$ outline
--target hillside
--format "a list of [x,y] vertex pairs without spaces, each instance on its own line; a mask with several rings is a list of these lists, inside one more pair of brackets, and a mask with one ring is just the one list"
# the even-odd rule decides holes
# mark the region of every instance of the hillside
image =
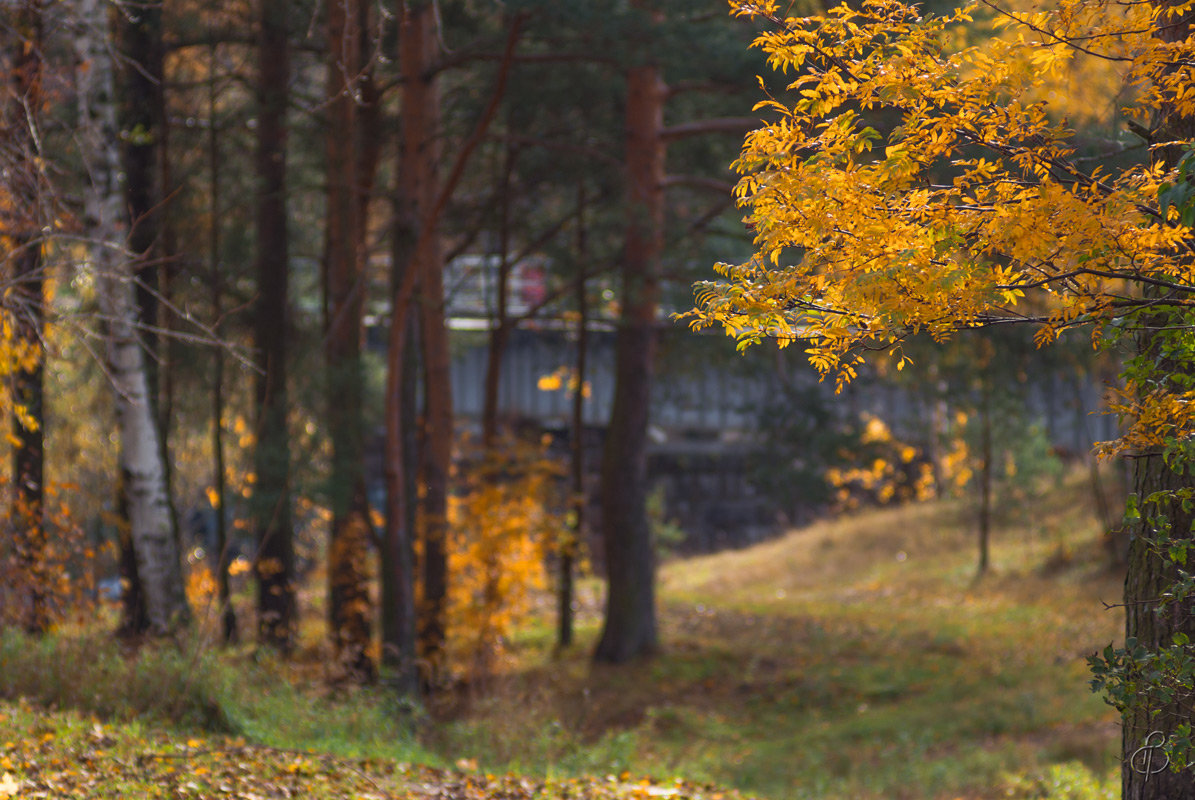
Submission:
[[[619,668],[594,668],[588,657],[598,621],[598,583],[584,585],[579,647],[554,654],[550,614],[522,628],[499,675],[437,704],[415,736],[381,690],[330,691],[303,677],[305,668],[206,650],[153,656],[152,663],[131,662],[97,635],[33,646],[14,633],[0,637],[0,732],[0,797],[223,797],[731,797],[721,786],[769,800],[809,798],[1093,798],[1114,796],[1118,732],[1113,713],[1086,689],[1085,655],[1118,637],[1120,615],[1103,607],[1119,599],[1119,581],[1106,565],[1084,478],[1077,474],[1031,506],[1008,505],[994,534],[993,573],[976,582],[971,514],[963,500],[880,510],[820,523],[750,549],[669,563],[661,569],[662,653],[654,660]],[[82,713],[44,710],[47,701]],[[12,701],[23,694],[43,704]],[[233,735],[204,733],[215,726]]]
[[[749,549],[669,563],[660,571],[664,652],[651,663],[616,669],[590,667],[586,649],[598,631],[595,597],[580,651],[555,659],[549,651],[550,621],[524,635],[515,654],[520,667],[428,743],[512,768],[569,772],[605,768],[715,782],[775,800],[806,798],[1096,797],[1100,785],[1111,791],[1119,735],[1113,712],[1088,691],[1085,656],[1121,635],[1121,613],[1103,607],[1120,599],[1121,581],[1107,566],[1086,477],[1076,473],[1032,505],[1004,508],[993,537],[993,572],[976,583],[973,514],[964,500],[871,511],[814,525]],[[1085,787],[1078,795],[1058,794],[1066,786]]]

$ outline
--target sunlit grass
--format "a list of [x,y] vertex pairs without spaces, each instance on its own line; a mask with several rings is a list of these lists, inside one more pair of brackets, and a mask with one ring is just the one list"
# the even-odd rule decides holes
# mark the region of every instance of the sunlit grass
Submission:
[[596,603],[590,603],[577,649],[553,659],[549,620],[532,626],[516,640],[516,668],[492,692],[438,731],[428,744],[444,752],[464,752],[488,764],[554,772],[601,768],[714,781],[772,798],[1104,797],[1114,787],[1118,738],[1113,712],[1087,691],[1086,655],[1117,637],[1122,620],[1101,603],[1119,598],[1120,580],[1105,563],[1099,526],[1088,510],[1086,476],[1076,474],[1050,494],[1031,514],[1006,508],[994,535],[992,572],[977,581],[973,515],[965,499],[879,511],[824,522],[749,549],[670,563],[660,572],[664,652],[651,662],[614,669],[590,667],[587,660],[596,632]]
[[[305,612],[296,660],[286,662],[246,644],[222,651],[214,644],[214,616],[203,617],[193,638],[176,645],[124,652],[104,631],[71,628],[37,643],[11,631],[0,638],[0,695],[96,715],[137,739],[143,724],[186,738],[190,731],[224,732],[254,745],[347,758],[449,765],[556,780],[589,775],[646,775],[732,786],[770,800],[826,798],[945,800],[949,798],[1106,798],[1115,794],[1118,734],[1113,713],[1086,689],[1085,655],[1119,636],[1120,614],[1103,609],[1119,597],[1120,579],[1107,567],[1084,476],[1076,474],[1029,510],[1004,508],[994,535],[992,572],[977,581],[973,515],[965,499],[869,512],[823,522],[749,549],[669,563],[660,571],[662,652],[654,659],[619,667],[598,667],[589,660],[600,622],[601,583],[589,579],[579,585],[578,645],[557,653],[550,604],[518,630],[497,676],[456,689],[422,714],[396,703],[384,688],[331,684],[320,602],[324,577],[317,571],[300,598]],[[21,705],[21,719],[37,719],[37,710]],[[240,594],[244,622],[252,597]]]

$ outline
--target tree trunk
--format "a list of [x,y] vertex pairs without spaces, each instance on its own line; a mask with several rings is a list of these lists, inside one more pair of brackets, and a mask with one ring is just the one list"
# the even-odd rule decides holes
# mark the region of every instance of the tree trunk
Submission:
[[[442,257],[435,209],[440,189],[437,175],[439,119],[439,97],[431,71],[436,53],[436,18],[432,3],[409,3],[404,14],[402,48],[405,75],[412,80],[404,88],[404,143],[402,169],[419,212],[421,240],[415,255],[420,284],[420,321],[423,357],[424,416],[418,467],[423,485],[423,592],[419,608],[418,643],[419,658],[432,670],[432,679],[441,663],[446,634],[447,568],[447,501],[453,439],[453,416]],[[427,219],[432,223],[429,230],[423,231]]]
[[254,567],[257,583],[258,641],[288,653],[294,645],[296,618],[293,533],[290,491],[290,455],[287,425],[287,340],[289,329],[289,267],[288,263],[286,161],[289,58],[287,21],[290,5],[282,0],[262,0],[259,8],[258,63],[258,118],[256,150],[257,194],[256,223],[256,268],[258,288],[254,320],[258,362],[255,377],[255,394],[258,410],[255,467],[256,477],[252,509],[257,545]]
[[[224,387],[224,351],[218,342],[213,354],[211,442],[213,461],[213,482],[217,561],[216,575],[218,604],[221,616],[221,633],[224,644],[239,642],[237,619],[230,597],[229,574],[231,549],[227,531],[225,461],[223,439]],[[209,275],[213,323],[212,328],[217,337],[223,312],[223,283],[221,269],[221,224],[222,202],[219,135],[220,129],[217,112],[217,45],[213,42],[209,46],[208,105],[208,140],[210,209],[209,248]]]
[[665,90],[658,67],[649,63],[629,68],[627,76],[627,130],[628,230],[622,269],[622,308],[616,342],[615,390],[602,467],[601,504],[608,586],[604,627],[594,658],[600,662],[619,663],[654,652],[658,648],[654,588],[654,556],[646,510],[647,478],[647,432],[656,336],[659,258],[662,250],[664,146],[661,136]]
[[504,153],[499,202],[499,258],[497,282],[495,315],[490,331],[484,385],[482,420],[482,444],[488,458],[493,455],[498,436],[499,392],[503,360],[509,339],[510,321],[508,316],[509,282],[511,268],[509,247],[510,228],[511,181],[517,153],[514,147],[508,144]]
[[[387,357],[385,407],[385,454],[386,516],[381,554],[382,632],[382,661],[393,673],[390,679],[401,696],[415,697],[419,687],[416,654],[416,621],[413,542],[417,519],[414,499],[417,495],[416,412],[416,321],[410,313],[411,307],[395,301],[392,305]],[[417,213],[412,207],[400,177],[395,188],[395,224],[392,233],[392,294],[396,299],[404,271],[417,268],[412,262],[418,226]]]
[[329,598],[330,630],[337,659],[353,680],[372,679],[374,670],[368,650],[371,638],[372,604],[368,589],[368,552],[370,528],[365,486],[361,343],[364,296],[363,258],[359,248],[360,221],[358,119],[355,98],[362,69],[359,0],[329,0],[327,8],[328,71],[327,174],[328,193],[325,266],[327,307],[326,346],[329,433],[333,448],[331,484],[332,527],[329,551]]
[[981,378],[979,415],[980,435],[980,465],[979,484],[980,498],[978,514],[978,554],[977,577],[982,577],[988,572],[990,564],[990,536],[992,521],[993,459],[992,379],[986,374]]
[[16,367],[11,376],[11,399],[18,411],[12,415],[14,497],[13,501],[14,548],[21,584],[15,588],[25,596],[19,614],[22,626],[30,633],[42,633],[50,627],[49,576],[46,561],[48,541],[44,521],[44,351],[45,305],[41,229],[49,218],[45,213],[38,138],[33,134],[42,109],[43,25],[41,0],[24,0],[8,17],[13,37],[4,42],[11,59],[9,81],[11,94],[3,109],[4,157],[0,170],[4,177],[4,191],[11,200],[0,214],[1,227],[10,232],[13,286],[8,301],[17,355],[27,351],[31,362]]
[[[1146,513],[1143,508],[1143,521],[1130,542],[1125,590],[1126,638],[1132,638],[1151,651],[1170,646],[1176,633],[1183,633],[1195,640],[1195,599],[1159,608],[1159,600],[1178,579],[1176,567],[1156,554],[1143,539]],[[1189,768],[1176,773],[1167,769],[1154,773],[1149,764],[1151,752],[1154,764],[1161,764],[1162,757],[1150,747],[1174,731],[1177,725],[1190,722],[1191,697],[1180,697],[1170,704],[1132,709],[1124,715],[1122,730],[1122,779],[1124,800],[1166,800],[1195,797],[1195,774]],[[1155,492],[1190,488],[1191,476],[1177,473],[1158,455],[1142,455],[1133,461],[1136,496],[1144,498]],[[1176,538],[1188,538],[1195,516],[1192,512],[1183,510],[1181,502],[1175,501],[1158,510],[1166,514]],[[1153,731],[1161,731],[1162,737],[1149,738]]]
[[109,39],[108,10],[100,0],[78,0],[79,33],[75,41],[81,67],[76,74],[80,113],[79,140],[91,180],[84,190],[83,228],[90,245],[89,262],[95,277],[100,307],[107,323],[106,360],[115,398],[122,478],[128,511],[129,532],[144,597],[147,622],[152,633],[167,634],[189,620],[177,543],[172,531],[158,431],[150,401],[143,346],[137,334],[137,311],[132,264],[125,256],[121,231],[129,226],[120,186],[121,162],[117,146],[117,116],[113,101],[114,80],[107,47]]
[[404,85],[401,132],[398,143],[399,167],[394,196],[395,226],[392,232],[392,304],[387,358],[385,471],[387,504],[385,536],[383,542],[383,658],[395,672],[394,680],[399,691],[409,697],[418,693],[417,650],[418,646],[413,544],[417,520],[416,384],[414,366],[418,359],[414,343],[418,320],[410,303],[410,290],[419,282],[418,241],[431,157],[424,149],[433,145],[427,126],[434,123],[434,113],[429,120],[429,86],[427,70],[433,53],[434,23],[429,7],[401,4],[400,11],[399,63]]
[[[1190,539],[1195,514],[1174,497],[1152,508],[1145,500],[1155,493],[1188,490],[1192,487],[1191,465],[1181,456],[1174,465],[1167,464],[1161,453],[1142,453],[1133,459],[1134,490],[1141,503],[1141,520],[1131,534],[1125,583],[1126,639],[1133,639],[1152,653],[1172,645],[1175,633],[1183,633],[1195,641],[1195,597],[1160,608],[1159,600],[1178,579],[1177,567],[1154,553],[1145,538],[1154,534],[1148,517],[1165,515],[1175,539]],[[1152,746],[1158,738],[1168,737],[1179,724],[1190,724],[1193,697],[1177,696],[1172,702],[1152,707],[1133,707],[1122,717],[1122,800],[1168,800],[1195,796],[1195,769],[1154,771]],[[1176,363],[1162,355],[1166,337],[1176,335],[1170,330],[1149,331],[1152,326],[1147,320],[1139,339],[1139,352],[1153,362],[1161,380],[1172,374],[1189,373],[1194,367],[1187,363]],[[1171,116],[1157,133],[1158,141],[1192,141],[1195,137],[1195,119]],[[1168,17],[1156,35],[1167,43],[1188,39],[1195,12],[1187,11],[1180,16]],[[1155,149],[1155,157],[1172,166],[1183,154],[1176,146]],[[1168,0],[1154,1],[1161,10],[1176,5]],[[1157,730],[1162,737],[1149,738]]]
[[[136,299],[141,322],[146,328],[142,336],[149,353],[157,355],[158,351],[159,270],[160,260],[159,245],[162,193],[159,183],[161,173],[159,165],[160,139],[164,125],[162,18],[162,0],[142,0],[136,3],[121,4],[115,17],[120,55],[118,122],[122,133],[121,142],[122,165],[125,171],[124,194],[131,223],[128,235],[128,246],[135,259]],[[155,358],[146,360],[146,371],[152,401],[157,408],[158,366]]]
[[586,282],[584,278],[588,266],[585,218],[586,201],[584,180],[578,181],[578,204],[576,242],[577,260],[576,299],[578,317],[575,374],[576,385],[572,400],[570,459],[571,494],[570,501],[572,516],[570,528],[565,534],[560,550],[557,646],[566,649],[572,644],[574,632],[574,573],[576,556],[584,536],[587,501],[585,490],[585,459],[584,412],[588,351],[588,302]]
[[[159,378],[160,340],[159,334],[160,250],[161,205],[163,198],[160,162],[163,152],[161,139],[165,126],[161,0],[149,0],[127,7],[118,7],[114,13],[114,32],[121,59],[114,79],[117,83],[117,120],[121,134],[120,154],[124,177],[122,181],[126,214],[128,219],[127,246],[133,260],[134,290],[139,338],[150,357],[143,358],[148,394],[161,448],[168,507],[172,508],[170,493],[170,465],[166,447],[166,427],[163,423]],[[174,513],[170,510],[171,536],[179,536]],[[135,615],[126,620],[126,632],[135,634]],[[136,564],[135,554],[127,554],[128,564]],[[134,573],[134,584],[141,579]]]
[[[468,160],[483,138],[504,91],[524,15],[517,15],[512,23],[495,87],[489,102],[469,139],[460,147],[448,179],[439,188],[435,179],[435,127],[440,116],[431,67],[435,40],[435,8],[431,3],[405,3],[402,8],[401,54],[404,77],[404,126],[400,174],[400,201],[405,199],[419,223],[408,267],[396,273],[389,345],[387,435],[388,513],[392,527],[399,524],[405,477],[400,460],[403,456],[399,428],[410,402],[400,389],[409,386],[409,377],[403,377],[407,338],[406,320],[416,282],[423,286],[425,297],[439,298],[439,302],[425,300],[420,316],[436,313],[438,320],[423,324],[425,365],[426,402],[441,404],[428,411],[426,444],[420,448],[420,466],[428,484],[425,501],[430,517],[424,539],[424,591],[420,609],[422,617],[418,636],[422,660],[433,671],[444,641],[444,603],[447,578],[443,536],[447,514],[436,514],[437,507],[446,507],[448,469],[451,459],[452,414],[446,329],[444,323],[442,260],[439,244],[438,222],[452,193],[463,176]],[[426,342],[428,336],[440,337],[434,345]],[[435,484],[442,479],[442,495]],[[399,536],[396,528],[387,535]]]
[[13,333],[16,346],[35,354],[33,363],[16,369],[12,375],[11,398],[20,411],[13,414],[13,451],[15,550],[21,583],[18,588],[28,599],[22,604],[21,619],[26,632],[37,634],[47,631],[50,625],[49,590],[51,580],[46,562],[48,543],[44,515],[44,371],[45,357],[42,341],[45,317],[43,268],[40,242],[36,240],[23,242],[15,260],[13,297],[9,299],[15,303]]

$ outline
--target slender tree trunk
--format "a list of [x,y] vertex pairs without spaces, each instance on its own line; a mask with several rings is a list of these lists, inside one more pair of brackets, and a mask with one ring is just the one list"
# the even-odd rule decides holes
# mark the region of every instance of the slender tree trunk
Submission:
[[[129,221],[127,246],[134,261],[135,295],[139,335],[148,357],[144,357],[148,395],[158,432],[172,535],[177,539],[179,535],[170,494],[171,468],[166,446],[167,426],[164,422],[159,370],[161,353],[160,324],[160,273],[163,260],[160,244],[163,192],[160,183],[165,119],[161,0],[117,5],[113,13],[115,42],[121,56],[115,76],[118,102],[117,119],[121,131],[120,148],[125,208]],[[136,633],[134,619],[130,616],[128,633]],[[129,554],[129,563],[134,565],[136,559]],[[134,583],[140,579],[134,572]]]
[[[417,516],[414,500],[417,495],[416,412],[416,319],[410,314],[411,306],[392,303],[386,371],[385,452],[386,516],[381,554],[382,630],[382,657],[384,665],[392,672],[390,678],[399,694],[409,697],[418,695],[419,684],[416,663],[416,620],[413,542]],[[400,176],[396,181],[394,196],[395,220],[391,243],[392,270],[391,283],[392,296],[396,298],[403,281],[403,271],[416,268],[412,262],[418,226],[417,212]]]
[[120,55],[118,120],[122,133],[122,164],[125,170],[124,193],[131,224],[128,236],[128,247],[135,258],[136,298],[140,321],[146,327],[142,337],[152,357],[145,362],[152,403],[158,404],[158,369],[159,279],[162,188],[160,184],[160,138],[164,128],[162,20],[162,0],[139,0],[120,4],[115,16]]
[[509,338],[510,322],[508,317],[509,283],[511,268],[509,247],[511,190],[511,180],[517,153],[513,146],[507,144],[504,155],[500,189],[499,248],[499,258],[495,316],[490,332],[484,388],[482,419],[482,443],[488,457],[493,454],[498,435],[498,403],[502,366]]
[[9,232],[12,290],[6,304],[13,324],[13,343],[18,353],[30,356],[29,363],[18,366],[11,376],[11,399],[17,409],[12,415],[14,497],[13,501],[14,547],[21,584],[15,588],[25,596],[20,613],[21,624],[29,633],[42,633],[50,627],[47,537],[44,521],[44,353],[45,301],[41,230],[47,218],[39,165],[40,148],[37,134],[42,106],[43,40],[42,0],[23,0],[8,16],[10,35],[3,44],[10,55],[9,93],[3,109],[3,161],[0,165],[4,192],[10,200],[0,212],[0,224]]
[[368,591],[369,525],[365,483],[361,343],[364,300],[363,258],[359,247],[361,230],[359,122],[356,97],[362,72],[360,0],[329,0],[327,7],[328,69],[327,179],[328,189],[326,243],[326,348],[328,395],[328,428],[333,447],[331,486],[332,528],[329,552],[329,602],[330,628],[337,659],[353,679],[366,680],[373,678],[374,668],[368,651],[372,630],[372,602]]
[[[215,360],[212,391],[212,418],[213,483],[217,561],[217,597],[221,618],[221,639],[226,644],[233,644],[239,641],[236,613],[231,603],[229,578],[231,555],[231,550],[228,536],[226,510],[227,493],[225,477],[226,460],[223,445],[223,416],[224,406],[223,387],[224,375],[223,353],[218,347],[214,355]],[[218,288],[213,288],[213,308],[219,315],[222,302]],[[217,286],[219,278],[214,278],[213,287]]]
[[560,568],[558,599],[558,620],[557,643],[561,649],[572,645],[574,635],[574,576],[576,556],[584,536],[587,499],[585,488],[585,455],[584,415],[588,352],[588,325],[589,321],[587,287],[584,277],[588,268],[587,233],[585,223],[586,198],[584,180],[578,181],[578,204],[576,242],[577,263],[576,301],[578,317],[575,375],[576,385],[572,400],[571,440],[570,447],[570,503],[572,515],[570,528],[566,533],[560,551]]
[[120,436],[121,466],[127,498],[131,538],[136,557],[137,570],[145,597],[147,619],[151,633],[166,634],[189,620],[177,544],[173,534],[165,485],[165,476],[158,443],[156,423],[150,407],[143,354],[134,323],[136,316],[131,277],[121,264],[107,263],[93,251],[92,264],[100,275],[97,280],[101,309],[108,319],[107,348],[108,369],[116,391],[117,424]]
[[411,290],[419,283],[418,242],[429,161],[434,155],[423,150],[433,145],[428,132],[428,71],[434,39],[434,20],[426,7],[413,7],[400,2],[399,64],[404,86],[401,133],[398,141],[399,167],[394,194],[395,226],[392,232],[392,298],[387,360],[385,470],[387,504],[385,536],[383,542],[383,658],[395,672],[394,681],[401,694],[414,697],[419,690],[416,591],[413,547],[417,521],[416,377],[418,316],[410,302]]
[[662,136],[665,89],[658,66],[649,63],[631,67],[627,74],[627,131],[628,231],[622,269],[622,308],[616,342],[615,391],[602,465],[601,507],[608,587],[604,627],[594,658],[600,662],[619,663],[652,653],[658,648],[654,588],[654,554],[646,512],[647,474],[647,432],[656,337],[659,258],[662,250],[664,151]]
[[253,513],[257,543],[254,567],[257,580],[258,641],[287,653],[293,647],[297,624],[294,579],[294,554],[290,488],[290,451],[287,424],[287,342],[290,324],[289,305],[289,262],[287,212],[287,121],[290,71],[287,21],[291,6],[283,0],[260,0],[258,47],[258,116],[256,162],[258,185],[256,220],[257,249],[256,266],[258,289],[255,325],[258,365],[255,390],[258,410]]
[[981,463],[979,479],[980,500],[978,514],[978,552],[977,577],[982,577],[988,572],[990,563],[990,535],[992,522],[993,454],[992,388],[990,376],[985,375],[981,378],[979,415],[980,435],[980,457]]
[[[121,147],[125,201],[130,221],[127,245],[135,260],[136,296],[141,338],[149,356],[145,361],[148,385],[163,454],[169,499],[172,473],[168,446],[172,401],[167,353],[170,339],[161,335],[167,326],[164,300],[167,292],[167,253],[164,246],[167,167],[165,85],[162,0],[138,0],[118,3],[115,26],[120,54],[118,81],[118,122],[121,127]],[[176,538],[179,534],[171,497],[172,528]]]
[[[460,147],[448,179],[435,190],[434,172],[421,178],[419,170],[431,170],[434,160],[434,129],[427,122],[439,120],[431,69],[420,66],[431,63],[435,29],[434,7],[429,3],[405,3],[402,8],[401,51],[404,80],[404,118],[399,195],[417,209],[418,228],[408,266],[396,274],[389,344],[387,388],[387,413],[388,539],[400,537],[399,525],[413,501],[413,492],[403,488],[410,479],[399,460],[404,457],[399,425],[406,419],[411,398],[404,393],[410,378],[404,375],[408,338],[407,318],[417,282],[429,296],[439,296],[440,326],[424,323],[420,326],[425,336],[445,333],[443,323],[442,256],[439,249],[438,223],[450,197],[493,118],[505,88],[524,15],[517,15],[512,22],[498,76],[490,101],[469,139]],[[433,671],[444,641],[443,613],[446,584],[446,557],[443,551],[443,529],[444,521],[432,520],[424,537],[424,592],[419,611],[420,622],[418,634],[420,657],[427,668]],[[437,429],[439,437],[428,436],[419,456],[425,480],[430,481],[428,465],[441,471],[446,481],[451,454],[451,398],[447,378],[446,335],[440,345],[430,346],[424,341],[425,360],[436,354],[439,365],[424,365],[425,383],[443,376],[443,386],[429,391],[429,402],[441,402],[444,406],[428,414],[427,429]],[[430,504],[431,508],[446,500],[446,490],[443,498],[435,497]],[[433,304],[428,302],[420,309],[422,318]],[[428,448],[442,445],[435,454],[425,454]],[[427,285],[435,281],[439,286],[427,291]],[[405,496],[408,509],[401,508]]]
[[[217,561],[216,577],[218,602],[221,616],[222,641],[228,645],[239,640],[236,615],[230,599],[229,572],[231,551],[227,528],[225,462],[223,439],[224,391],[224,351],[218,343],[213,353],[212,402],[212,423],[211,438],[213,462],[213,482]],[[209,191],[210,196],[209,263],[213,329],[218,335],[223,309],[223,282],[221,270],[222,189],[221,184],[217,82],[217,46],[213,42],[209,47],[208,123]]]
[[429,2],[407,3],[403,24],[402,53],[405,75],[411,79],[404,87],[404,143],[402,169],[419,213],[421,242],[416,253],[421,302],[419,310],[423,356],[424,420],[419,457],[419,470],[423,486],[423,522],[422,595],[418,618],[418,649],[420,658],[433,672],[440,666],[446,633],[447,567],[447,500],[453,438],[453,416],[442,257],[436,220],[425,234],[422,223],[433,215],[440,189],[436,166],[438,161],[439,97],[431,71],[436,53],[436,23],[434,6]]
[[120,449],[120,462],[130,533],[150,632],[166,634],[189,621],[177,543],[172,530],[161,449],[149,394],[145,360],[137,329],[138,319],[132,263],[125,255],[123,231],[129,224],[119,182],[121,162],[117,146],[117,116],[113,101],[114,79],[107,46],[109,40],[108,9],[100,0],[77,0],[79,27],[76,45],[81,68],[76,74],[80,114],[79,137],[90,180],[84,192],[83,226],[90,243],[89,263],[95,275],[100,307],[107,323],[106,360],[114,390]]
[[21,579],[19,590],[28,597],[21,612],[22,624],[26,631],[36,634],[45,632],[50,627],[49,588],[50,576],[46,562],[48,543],[44,517],[44,372],[45,356],[42,339],[44,330],[44,278],[40,244],[36,239],[23,244],[15,259],[13,300],[15,305],[14,338],[17,347],[35,354],[32,364],[17,369],[12,376],[11,397],[18,410],[13,416],[13,436],[16,443],[13,448],[15,548]]

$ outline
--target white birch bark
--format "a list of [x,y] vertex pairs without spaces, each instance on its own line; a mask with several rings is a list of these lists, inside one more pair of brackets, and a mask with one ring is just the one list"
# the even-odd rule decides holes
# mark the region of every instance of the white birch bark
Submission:
[[78,27],[75,41],[77,58],[76,83],[79,116],[78,141],[89,179],[85,185],[82,224],[89,251],[87,268],[91,271],[105,324],[106,362],[114,392],[123,486],[127,501],[130,529],[151,632],[160,635],[175,629],[189,618],[180,564],[180,553],[172,531],[162,457],[150,403],[143,350],[137,334],[137,314],[132,264],[124,245],[127,229],[122,191],[113,61],[110,51],[110,8],[107,0],[74,0]]

